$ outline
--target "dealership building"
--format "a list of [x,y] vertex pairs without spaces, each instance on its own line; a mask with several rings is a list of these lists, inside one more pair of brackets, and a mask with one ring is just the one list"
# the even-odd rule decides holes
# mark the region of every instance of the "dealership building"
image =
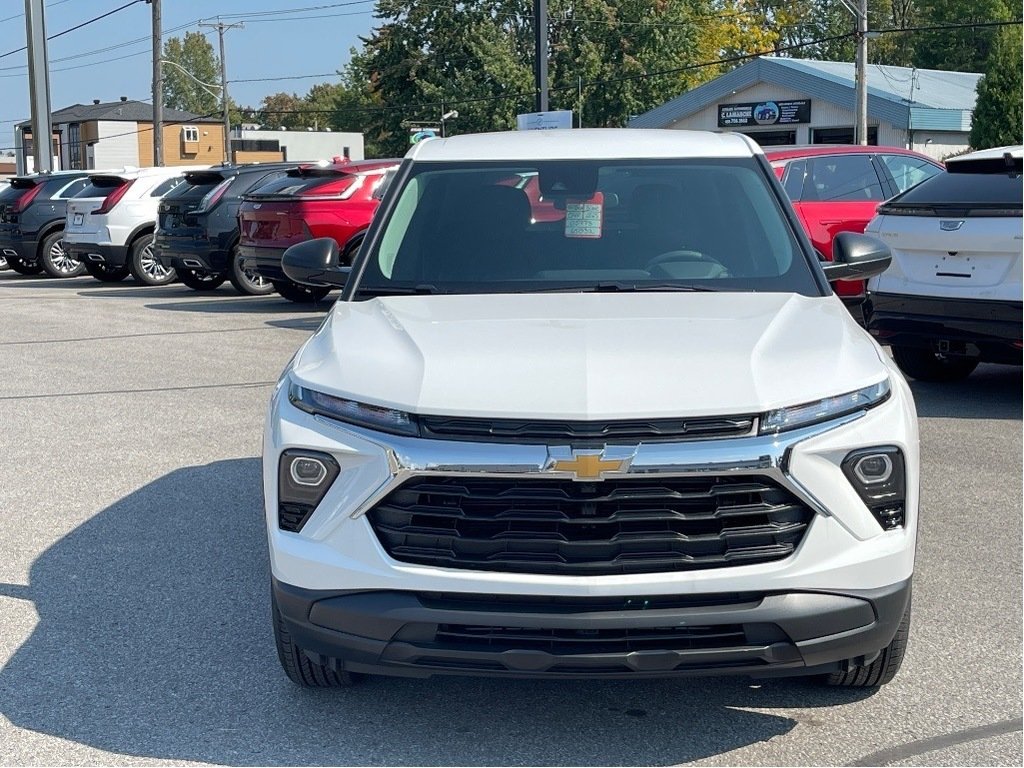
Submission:
[[[855,116],[855,72],[853,63],[769,57],[759,57],[629,121],[629,127],[738,131],[747,134],[764,146],[803,144],[853,144]],[[871,64],[867,67],[869,144],[910,148],[940,159],[967,148],[979,74],[916,69]]]

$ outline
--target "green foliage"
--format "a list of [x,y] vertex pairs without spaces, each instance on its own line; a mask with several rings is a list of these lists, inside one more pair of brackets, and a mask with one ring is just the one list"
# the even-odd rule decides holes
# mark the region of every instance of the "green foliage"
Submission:
[[984,75],[977,86],[978,100],[974,111],[969,144],[976,149],[1021,144],[1024,121],[1024,106],[1022,102],[1022,41],[1020,29],[1016,27],[1005,27],[1000,29],[993,42]]
[[[999,28],[968,28],[922,32],[916,34],[916,65],[920,68],[967,72],[983,72]],[[967,24],[971,22],[1004,21],[1020,16],[1020,3],[1016,3],[1016,17],[1007,0],[918,0],[919,10],[922,22],[926,25],[944,25]]]
[[[164,44],[163,58],[179,66],[164,64],[163,69],[164,106],[203,115],[218,113],[221,103],[218,88],[205,88],[195,81],[220,86],[220,64],[212,46],[201,32],[186,32],[184,38],[171,37]],[[189,77],[179,67],[185,70],[195,78]]]

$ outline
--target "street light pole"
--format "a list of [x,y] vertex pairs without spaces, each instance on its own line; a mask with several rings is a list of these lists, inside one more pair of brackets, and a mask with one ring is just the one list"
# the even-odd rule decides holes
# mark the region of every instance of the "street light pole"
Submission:
[[533,6],[534,10],[535,56],[534,64],[536,97],[535,102],[535,111],[544,112],[548,110],[548,40],[547,33],[548,21],[547,0],[534,0]]
[[152,7],[152,46],[153,68],[152,93],[153,113],[153,154],[154,166],[161,167],[164,163],[163,116],[162,42],[162,17],[161,0],[150,0]]
[[221,92],[224,126],[224,156],[226,162],[231,162],[231,151],[229,102],[227,85],[226,62],[224,38],[224,31],[233,28],[244,28],[243,23],[225,24],[219,21],[216,25],[204,23],[199,25],[218,29],[221,73]]
[[48,172],[53,170],[52,127],[44,10],[43,0],[25,0],[25,9],[32,127],[34,167],[35,172]]
[[868,143],[867,115],[867,57],[868,21],[867,0],[859,0],[857,19],[858,25],[857,50],[857,91],[856,95],[857,131],[857,142],[865,147]]

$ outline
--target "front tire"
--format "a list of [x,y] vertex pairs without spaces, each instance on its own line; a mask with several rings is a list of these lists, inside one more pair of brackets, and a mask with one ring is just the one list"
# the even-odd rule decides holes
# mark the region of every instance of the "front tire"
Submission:
[[83,261],[84,268],[87,273],[94,278],[102,282],[111,283],[122,281],[131,272],[127,265],[116,267],[100,262],[95,262]]
[[920,381],[948,383],[962,380],[968,377],[980,362],[971,358],[942,356],[926,348],[893,346],[892,349],[893,357],[899,368],[907,375]]
[[224,283],[227,278],[227,275],[191,269],[184,269],[177,272],[179,278],[183,284],[195,291],[210,291],[214,290]]
[[8,264],[11,269],[22,275],[36,275],[43,271],[38,262],[27,262],[17,256],[7,256]]
[[296,303],[315,303],[321,300],[327,296],[331,289],[327,287],[315,287],[302,285],[284,280],[279,281],[272,281],[272,286],[283,298]]
[[129,259],[130,270],[136,281],[148,286],[160,286],[170,284],[178,278],[175,269],[165,267],[156,259],[154,249],[154,235],[150,233],[139,237],[131,244]]
[[256,270],[244,268],[241,263],[241,259],[236,249],[232,249],[231,256],[231,266],[229,276],[230,282],[239,294],[243,295],[260,296],[269,295],[275,292],[275,286],[271,281],[259,274]]
[[280,663],[289,679],[299,686],[313,688],[334,688],[351,686],[358,680],[358,676],[344,671],[336,671],[325,666],[311,661],[293,641],[282,619],[276,600],[272,598],[272,614],[275,643]]
[[50,276],[56,278],[68,278],[77,277],[85,273],[85,267],[83,262],[69,255],[63,247],[63,231],[57,231],[44,238],[40,246],[38,262],[44,271]]
[[826,677],[826,685],[837,687],[858,688],[872,688],[884,685],[891,681],[899,670],[905,655],[911,620],[911,605],[908,603],[895,636],[888,646],[883,649],[877,659],[867,666],[854,668],[846,672],[835,672]]

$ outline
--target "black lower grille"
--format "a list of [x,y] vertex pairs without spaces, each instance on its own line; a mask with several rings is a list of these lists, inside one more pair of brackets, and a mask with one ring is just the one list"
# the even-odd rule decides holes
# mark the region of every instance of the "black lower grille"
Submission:
[[399,561],[450,568],[547,574],[592,575],[658,572],[713,568],[778,560],[791,554],[801,540],[814,513],[792,494],[766,477],[712,476],[695,478],[621,479],[588,482],[554,479],[451,478],[415,478],[393,491],[369,512],[369,521],[388,554]]
[[651,628],[587,629],[502,627],[443,624],[438,627],[435,642],[445,647],[476,651],[501,652],[508,650],[539,650],[558,655],[572,655],[602,653],[617,654],[648,650],[690,650],[724,648],[744,645],[746,641],[743,625],[687,626],[671,626]]

